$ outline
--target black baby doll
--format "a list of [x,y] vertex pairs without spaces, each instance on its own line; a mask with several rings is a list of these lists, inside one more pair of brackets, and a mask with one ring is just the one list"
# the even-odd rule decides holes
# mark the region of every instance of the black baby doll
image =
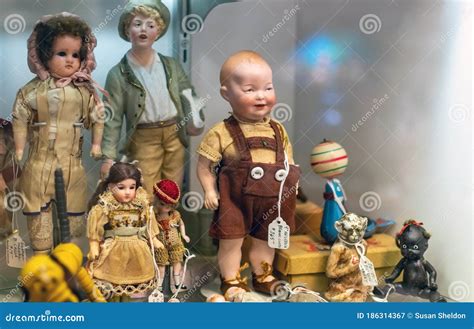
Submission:
[[[393,284],[395,291],[401,294],[418,296],[425,299],[429,299],[432,302],[446,302],[445,298],[438,293],[436,281],[437,273],[433,266],[423,257],[428,247],[428,241],[431,235],[422,227],[423,223],[412,220],[408,220],[396,236],[396,244],[400,249],[403,257],[398,263],[390,276],[384,279],[387,284]],[[403,271],[403,279],[401,283],[393,283],[402,271]],[[385,286],[383,290],[388,290],[389,286]]]

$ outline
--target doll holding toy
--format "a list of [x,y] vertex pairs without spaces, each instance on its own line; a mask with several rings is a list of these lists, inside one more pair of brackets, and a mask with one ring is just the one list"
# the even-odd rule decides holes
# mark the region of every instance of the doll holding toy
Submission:
[[[153,188],[154,194],[154,208],[155,214],[160,230],[158,237],[165,247],[157,250],[157,263],[159,267],[161,281],[164,277],[166,265],[171,265],[173,272],[174,285],[177,290],[181,284],[181,290],[187,290],[186,286],[182,285],[182,280],[184,276],[183,269],[183,260],[185,252],[185,248],[182,240],[189,244],[190,238],[186,235],[185,226],[180,214],[176,209],[180,196],[180,190],[178,185],[172,180],[165,179],[155,183]],[[160,287],[163,282],[159,282]]]
[[[197,174],[205,193],[205,208],[216,210],[210,229],[210,235],[219,240],[218,260],[221,276],[221,289],[224,294],[230,287],[238,287],[245,291],[251,291],[240,273],[244,266],[240,267],[242,255],[241,249],[244,238],[249,234],[252,243],[249,254],[253,278],[253,290],[269,294],[277,281],[273,274],[272,266],[275,250],[269,244],[270,239],[269,230],[276,220],[290,231],[294,229],[294,215],[297,185],[299,177],[299,168],[294,165],[291,145],[285,130],[281,124],[268,117],[276,100],[272,79],[272,71],[269,65],[258,53],[251,51],[240,51],[229,57],[222,66],[220,74],[220,91],[223,98],[228,101],[232,109],[232,115],[209,130],[204,137],[198,149],[199,156]],[[219,164],[221,168],[216,176],[214,168]]]
[[29,143],[29,152],[20,181],[20,190],[25,200],[25,205],[23,211],[26,216],[31,245],[35,253],[47,253],[53,248],[53,228],[51,204],[55,194],[54,185],[54,172],[57,167],[61,167],[64,175],[70,231],[72,237],[77,238],[83,235],[85,227],[84,215],[86,208],[86,186],[87,180],[82,163],[83,128],[92,129],[92,141],[91,156],[100,157],[103,125],[100,121],[100,102],[95,89],[96,84],[89,75],[96,66],[93,51],[97,43],[89,26],[79,17],[69,13],[44,16],[35,26],[32,34],[28,40],[28,65],[36,77],[20,89],[17,95],[13,110],[13,128],[16,158],[21,161],[27,143]]
[[[169,9],[159,0],[131,0],[126,5],[120,18],[118,29],[121,38],[131,43],[131,47],[118,64],[109,71],[105,87],[111,95],[106,105],[113,115],[111,119],[105,122],[104,137],[102,148],[104,156],[101,173],[104,178],[113,162],[121,158],[119,153],[130,161],[136,161],[143,174],[145,188],[149,194],[153,195],[153,184],[162,179],[173,179],[180,187],[183,180],[186,148],[189,143],[189,137],[202,133],[204,124],[201,110],[203,106],[197,99],[193,88],[179,62],[174,58],[160,54],[153,47],[154,43],[166,33],[171,21]],[[120,145],[122,125],[126,127],[125,145]]]
[[141,185],[142,178],[141,173],[134,165],[123,163],[115,163],[111,168],[108,177],[100,183],[95,194],[90,203],[91,207],[88,217],[87,231],[90,249],[88,256],[90,262],[89,269],[96,284],[107,299],[113,301],[143,300],[156,285],[156,276],[153,250],[163,248],[163,244],[158,240],[159,229],[146,192]]

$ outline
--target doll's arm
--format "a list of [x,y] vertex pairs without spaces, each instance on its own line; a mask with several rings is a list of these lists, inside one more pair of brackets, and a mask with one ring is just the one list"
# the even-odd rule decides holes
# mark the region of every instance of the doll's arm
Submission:
[[107,218],[103,212],[101,207],[96,205],[90,211],[88,215],[87,222],[87,235],[89,242],[89,252],[87,256],[90,261],[92,261],[98,258],[100,254],[100,243],[103,239],[104,231],[104,226],[107,222]]
[[200,155],[198,160],[197,169],[197,175],[199,179],[205,194],[205,200],[204,202],[205,208],[213,210],[217,209],[219,205],[218,193],[216,187],[216,177],[211,169],[212,162],[208,159],[201,155]]
[[151,238],[154,248],[159,249],[164,248],[164,246],[162,242],[157,237],[160,231],[159,226],[157,222],[155,214],[151,206],[147,211],[147,215],[149,223],[149,233],[147,234],[151,234],[152,240]]
[[125,86],[120,81],[119,72],[112,69],[109,73],[106,81],[105,88],[109,94],[108,98],[104,100],[104,128],[102,142],[102,153],[105,158],[113,160],[117,158],[117,150],[118,148],[125,110],[124,105],[124,100],[127,94],[127,90],[124,90]]
[[181,235],[181,237],[186,241],[184,242],[189,243],[190,241],[190,237],[186,235],[186,232],[184,223],[182,219],[180,219],[179,227]]
[[17,94],[13,110],[12,117],[13,117],[12,124],[14,139],[16,160],[20,161],[22,159],[24,150],[27,142],[28,128],[29,123],[31,120],[31,111],[23,94],[21,89]]
[[436,282],[437,277],[437,273],[434,267],[426,260],[424,260],[423,263],[424,267],[428,274],[429,283],[429,287],[430,289],[435,290],[438,288]]
[[89,252],[87,256],[90,261],[92,261],[98,258],[100,250],[100,242],[96,240],[89,240]]
[[397,264],[391,274],[391,275],[385,278],[385,282],[388,283],[393,283],[395,280],[400,274],[404,268],[405,266],[405,258],[402,258]]
[[102,156],[101,145],[102,140],[103,136],[105,111],[104,106],[102,102],[100,104],[96,104],[92,94],[89,103],[89,107],[92,119],[92,130],[91,134],[92,140],[92,144],[90,154],[94,159],[98,159]]

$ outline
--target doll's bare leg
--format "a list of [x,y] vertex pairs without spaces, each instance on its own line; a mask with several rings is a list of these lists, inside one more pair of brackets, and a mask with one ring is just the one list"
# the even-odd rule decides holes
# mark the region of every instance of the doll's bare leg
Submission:
[[219,240],[219,247],[217,256],[218,264],[222,278],[226,280],[231,280],[229,283],[238,283],[238,281],[234,279],[239,272],[242,255],[241,249],[244,238],[238,239],[223,239]]
[[32,248],[35,254],[48,253],[50,252],[53,246],[53,228],[51,208],[50,208],[45,212],[41,212],[41,214],[36,216],[27,216],[27,224],[29,233],[30,241]]
[[[257,239],[252,237],[251,239],[252,243],[249,252],[249,258],[252,268],[252,272],[257,275],[261,275],[265,272],[262,266],[262,262],[272,265],[274,258],[275,254],[275,250],[269,246],[267,241]],[[269,282],[275,279],[274,275],[269,275],[263,279],[262,282]]]
[[68,217],[69,223],[71,242],[80,245],[80,240],[85,234],[86,223],[84,214],[80,216],[70,216]]
[[158,266],[160,276],[159,277],[158,288],[162,289],[163,282],[165,274],[165,266],[161,265]]

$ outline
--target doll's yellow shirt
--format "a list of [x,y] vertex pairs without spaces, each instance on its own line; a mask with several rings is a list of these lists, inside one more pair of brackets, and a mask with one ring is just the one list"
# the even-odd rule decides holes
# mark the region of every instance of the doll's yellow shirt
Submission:
[[[214,163],[218,162],[224,158],[230,161],[240,160],[240,153],[238,152],[234,141],[226,127],[224,122],[220,122],[211,128],[204,136],[196,152]],[[262,137],[275,138],[274,132],[270,124],[270,118],[265,118],[263,122],[253,123],[243,122],[235,117],[243,133],[245,138],[256,137]],[[261,148],[256,149],[250,149],[251,156],[253,162],[268,163],[275,163],[276,159],[276,152],[272,150]],[[292,147],[285,129],[278,121],[277,124],[280,130],[285,150],[287,154],[289,163],[294,164]]]

